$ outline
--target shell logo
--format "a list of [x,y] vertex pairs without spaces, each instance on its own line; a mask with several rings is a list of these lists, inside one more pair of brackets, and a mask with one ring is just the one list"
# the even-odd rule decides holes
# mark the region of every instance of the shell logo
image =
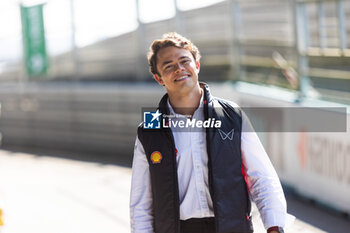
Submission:
[[4,225],[2,211],[1,207],[0,210],[0,226]]
[[161,162],[162,158],[162,154],[160,152],[156,151],[154,151],[151,155],[151,159],[153,164],[157,164]]

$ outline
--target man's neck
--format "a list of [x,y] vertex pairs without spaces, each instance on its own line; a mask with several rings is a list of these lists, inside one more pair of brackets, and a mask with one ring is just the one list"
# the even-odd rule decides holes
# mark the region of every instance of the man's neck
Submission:
[[192,92],[187,95],[182,96],[169,94],[169,100],[172,107],[176,113],[184,115],[190,115],[192,116],[197,108],[199,107],[202,94],[203,91],[201,87]]

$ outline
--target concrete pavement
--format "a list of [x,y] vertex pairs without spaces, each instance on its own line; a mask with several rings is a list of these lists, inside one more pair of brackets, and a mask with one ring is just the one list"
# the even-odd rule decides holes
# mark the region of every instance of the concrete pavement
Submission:
[[129,232],[129,214],[128,204],[131,170],[127,168],[91,163],[26,154],[0,151],[0,195],[3,200],[4,220],[5,224],[0,228],[2,233],[79,233],[99,232],[108,233],[124,233]]
[[[131,168],[114,165],[105,165],[98,163],[78,161],[47,156],[39,156],[32,154],[16,153],[0,150],[0,204],[4,214],[4,226],[0,226],[0,233],[94,233],[98,232],[107,233],[125,233],[130,232],[129,221],[129,195],[131,175]],[[295,224],[285,232],[297,232],[313,233],[326,232],[297,218]],[[253,214],[255,232],[265,232],[255,208]]]

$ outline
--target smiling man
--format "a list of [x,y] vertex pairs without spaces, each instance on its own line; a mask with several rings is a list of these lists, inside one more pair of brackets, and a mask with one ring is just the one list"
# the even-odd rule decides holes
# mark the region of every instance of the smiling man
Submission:
[[[275,233],[283,231],[283,227],[294,218],[287,214],[285,197],[278,177],[266,153],[246,116],[235,103],[214,97],[210,93],[209,86],[198,81],[200,55],[196,46],[187,39],[176,33],[166,33],[162,39],[153,41],[148,56],[150,71],[157,82],[165,88],[167,92],[160,101],[157,112],[162,113],[168,124],[159,129],[147,129],[142,123],[139,127],[135,145],[133,165],[130,203],[131,229],[133,233],[220,233],[253,232],[250,197],[255,201],[267,232]],[[185,126],[185,130],[181,130],[173,125]],[[168,123],[186,121],[192,124]],[[212,120],[220,124],[204,124]]]
[[178,114],[193,114],[194,110],[198,108],[203,89],[199,87],[198,76],[200,65],[199,61],[200,57],[198,50],[193,46],[195,45],[188,44],[186,49],[184,48],[167,45],[167,41],[152,44],[152,50],[156,52],[150,56],[149,58],[151,65],[151,71],[154,75],[155,80],[166,88],[169,98],[170,104]]

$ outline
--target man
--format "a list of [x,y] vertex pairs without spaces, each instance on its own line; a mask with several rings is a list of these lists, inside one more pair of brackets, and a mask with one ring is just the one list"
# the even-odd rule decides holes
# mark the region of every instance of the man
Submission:
[[[286,201],[277,175],[256,134],[252,129],[249,121],[236,104],[211,96],[208,85],[198,81],[200,55],[196,46],[187,39],[176,33],[169,33],[152,43],[148,57],[150,69],[156,81],[166,89],[167,93],[160,101],[158,111],[154,114],[154,118],[162,114],[166,122],[161,129],[148,129],[142,125],[139,126],[135,147],[133,165],[130,207],[132,233],[219,233],[252,232],[250,195],[258,207],[267,232],[275,233],[282,232],[290,217],[286,212]],[[184,121],[185,130],[180,130],[180,121]],[[216,123],[205,125],[203,122],[212,120]]]

